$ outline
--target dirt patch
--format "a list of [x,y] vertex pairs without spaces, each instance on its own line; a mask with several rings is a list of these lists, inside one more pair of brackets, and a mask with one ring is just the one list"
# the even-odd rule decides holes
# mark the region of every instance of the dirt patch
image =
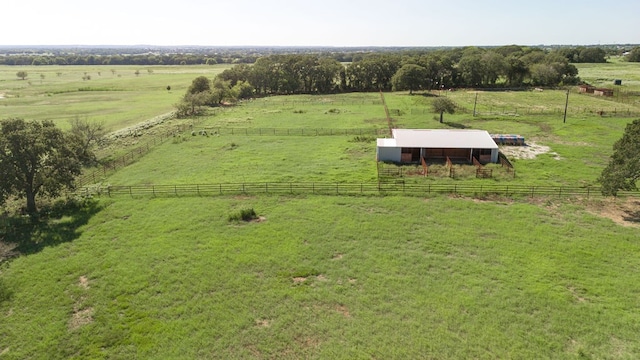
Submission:
[[85,325],[89,324],[93,322],[93,317],[92,317],[94,309],[91,307],[83,309],[75,309],[71,319],[68,325],[70,330],[75,330]]
[[325,276],[321,274],[319,275],[318,276],[317,274],[316,279],[319,281],[323,282],[328,281],[328,278]]
[[87,289],[89,288],[89,281],[87,277],[85,276],[81,276],[79,279],[79,286],[86,290]]
[[583,295],[582,297],[581,291],[572,286],[570,286],[566,288],[568,289],[568,290],[576,301],[580,303],[583,303],[589,301]]
[[255,321],[255,325],[258,327],[263,327],[261,328],[270,327],[271,323],[271,321],[267,319],[256,319]]
[[535,159],[538,155],[548,153],[552,154],[556,160],[560,160],[562,158],[556,153],[551,151],[550,147],[544,145],[540,145],[532,142],[523,146],[501,146],[500,151],[509,158],[520,159]]
[[595,215],[609,219],[622,226],[640,228],[640,199],[629,198],[625,200],[613,199],[604,199],[596,203],[589,203],[587,206],[587,211]]
[[339,305],[334,309],[339,313],[343,315],[343,316],[348,318],[352,316],[351,315],[347,307],[343,305]]
[[332,260],[339,260],[343,258],[343,254],[337,253],[339,254],[335,254],[332,258]]
[[305,277],[295,277],[291,280],[293,280],[294,284],[299,284],[304,282],[308,279]]

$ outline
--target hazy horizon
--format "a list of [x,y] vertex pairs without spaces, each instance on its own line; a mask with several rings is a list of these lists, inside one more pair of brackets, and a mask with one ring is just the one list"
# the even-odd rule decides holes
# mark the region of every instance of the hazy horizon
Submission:
[[191,46],[214,47],[447,47],[520,45],[524,46],[640,44],[640,32],[635,28],[636,17],[640,12],[640,1],[622,0],[611,3],[592,0],[541,1],[522,3],[500,0],[473,1],[469,0],[434,1],[398,0],[392,4],[380,0],[326,1],[300,3],[293,0],[210,2],[199,0],[184,0],[179,6],[163,2],[147,4],[118,0],[89,7],[79,0],[62,0],[58,2],[34,0],[30,2],[11,2],[2,6],[6,16],[0,24],[0,46]]

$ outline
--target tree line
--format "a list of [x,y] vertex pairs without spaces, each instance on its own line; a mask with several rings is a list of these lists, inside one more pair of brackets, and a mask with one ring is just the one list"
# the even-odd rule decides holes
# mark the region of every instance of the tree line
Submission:
[[[409,56],[441,51],[460,51],[454,48],[403,48],[399,47],[379,48],[363,47],[359,48],[267,47],[164,47],[138,48],[134,47],[120,48],[21,48],[0,48],[0,65],[15,65],[19,66],[44,65],[185,65],[254,63],[262,57],[271,55],[310,54],[332,58],[340,62],[358,62],[368,54],[404,54]],[[523,47],[511,45],[499,47],[482,47],[482,49],[503,53],[515,47],[522,50],[533,49],[558,53],[566,58],[571,63],[604,63],[609,56],[621,55],[636,50],[631,46],[558,46],[546,48],[536,47]],[[629,61],[639,61],[633,56],[628,56]]]
[[279,54],[261,57],[252,65],[240,64],[224,71],[216,77],[220,80],[228,81],[232,87],[240,81],[251,85],[255,95],[332,93],[358,91],[425,90],[459,88],[481,88],[571,85],[579,81],[577,68],[569,61],[568,54],[536,48],[524,48],[516,45],[492,49],[471,47],[422,53],[373,53],[354,58],[352,62],[344,64],[331,57],[308,54]]

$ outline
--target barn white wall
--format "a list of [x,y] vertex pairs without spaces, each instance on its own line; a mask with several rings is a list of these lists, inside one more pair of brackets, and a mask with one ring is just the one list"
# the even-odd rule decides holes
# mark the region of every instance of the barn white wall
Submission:
[[399,162],[401,161],[401,148],[389,147],[377,147],[377,155],[378,161],[382,161]]

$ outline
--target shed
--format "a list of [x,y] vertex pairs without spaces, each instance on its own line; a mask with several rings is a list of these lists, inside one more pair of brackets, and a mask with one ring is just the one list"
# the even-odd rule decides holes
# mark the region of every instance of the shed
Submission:
[[595,89],[594,87],[589,85],[584,84],[579,86],[579,91],[580,93],[584,93],[593,94]]
[[392,138],[377,139],[377,161],[386,161],[398,163],[413,163],[420,162],[422,157],[427,161],[444,161],[447,157],[453,160],[471,163],[474,156],[480,163],[498,162],[498,147],[488,132],[483,130],[455,129],[392,129]]
[[594,89],[594,95],[603,96],[613,96],[614,91],[612,90],[614,89],[601,88],[597,88],[599,89]]

